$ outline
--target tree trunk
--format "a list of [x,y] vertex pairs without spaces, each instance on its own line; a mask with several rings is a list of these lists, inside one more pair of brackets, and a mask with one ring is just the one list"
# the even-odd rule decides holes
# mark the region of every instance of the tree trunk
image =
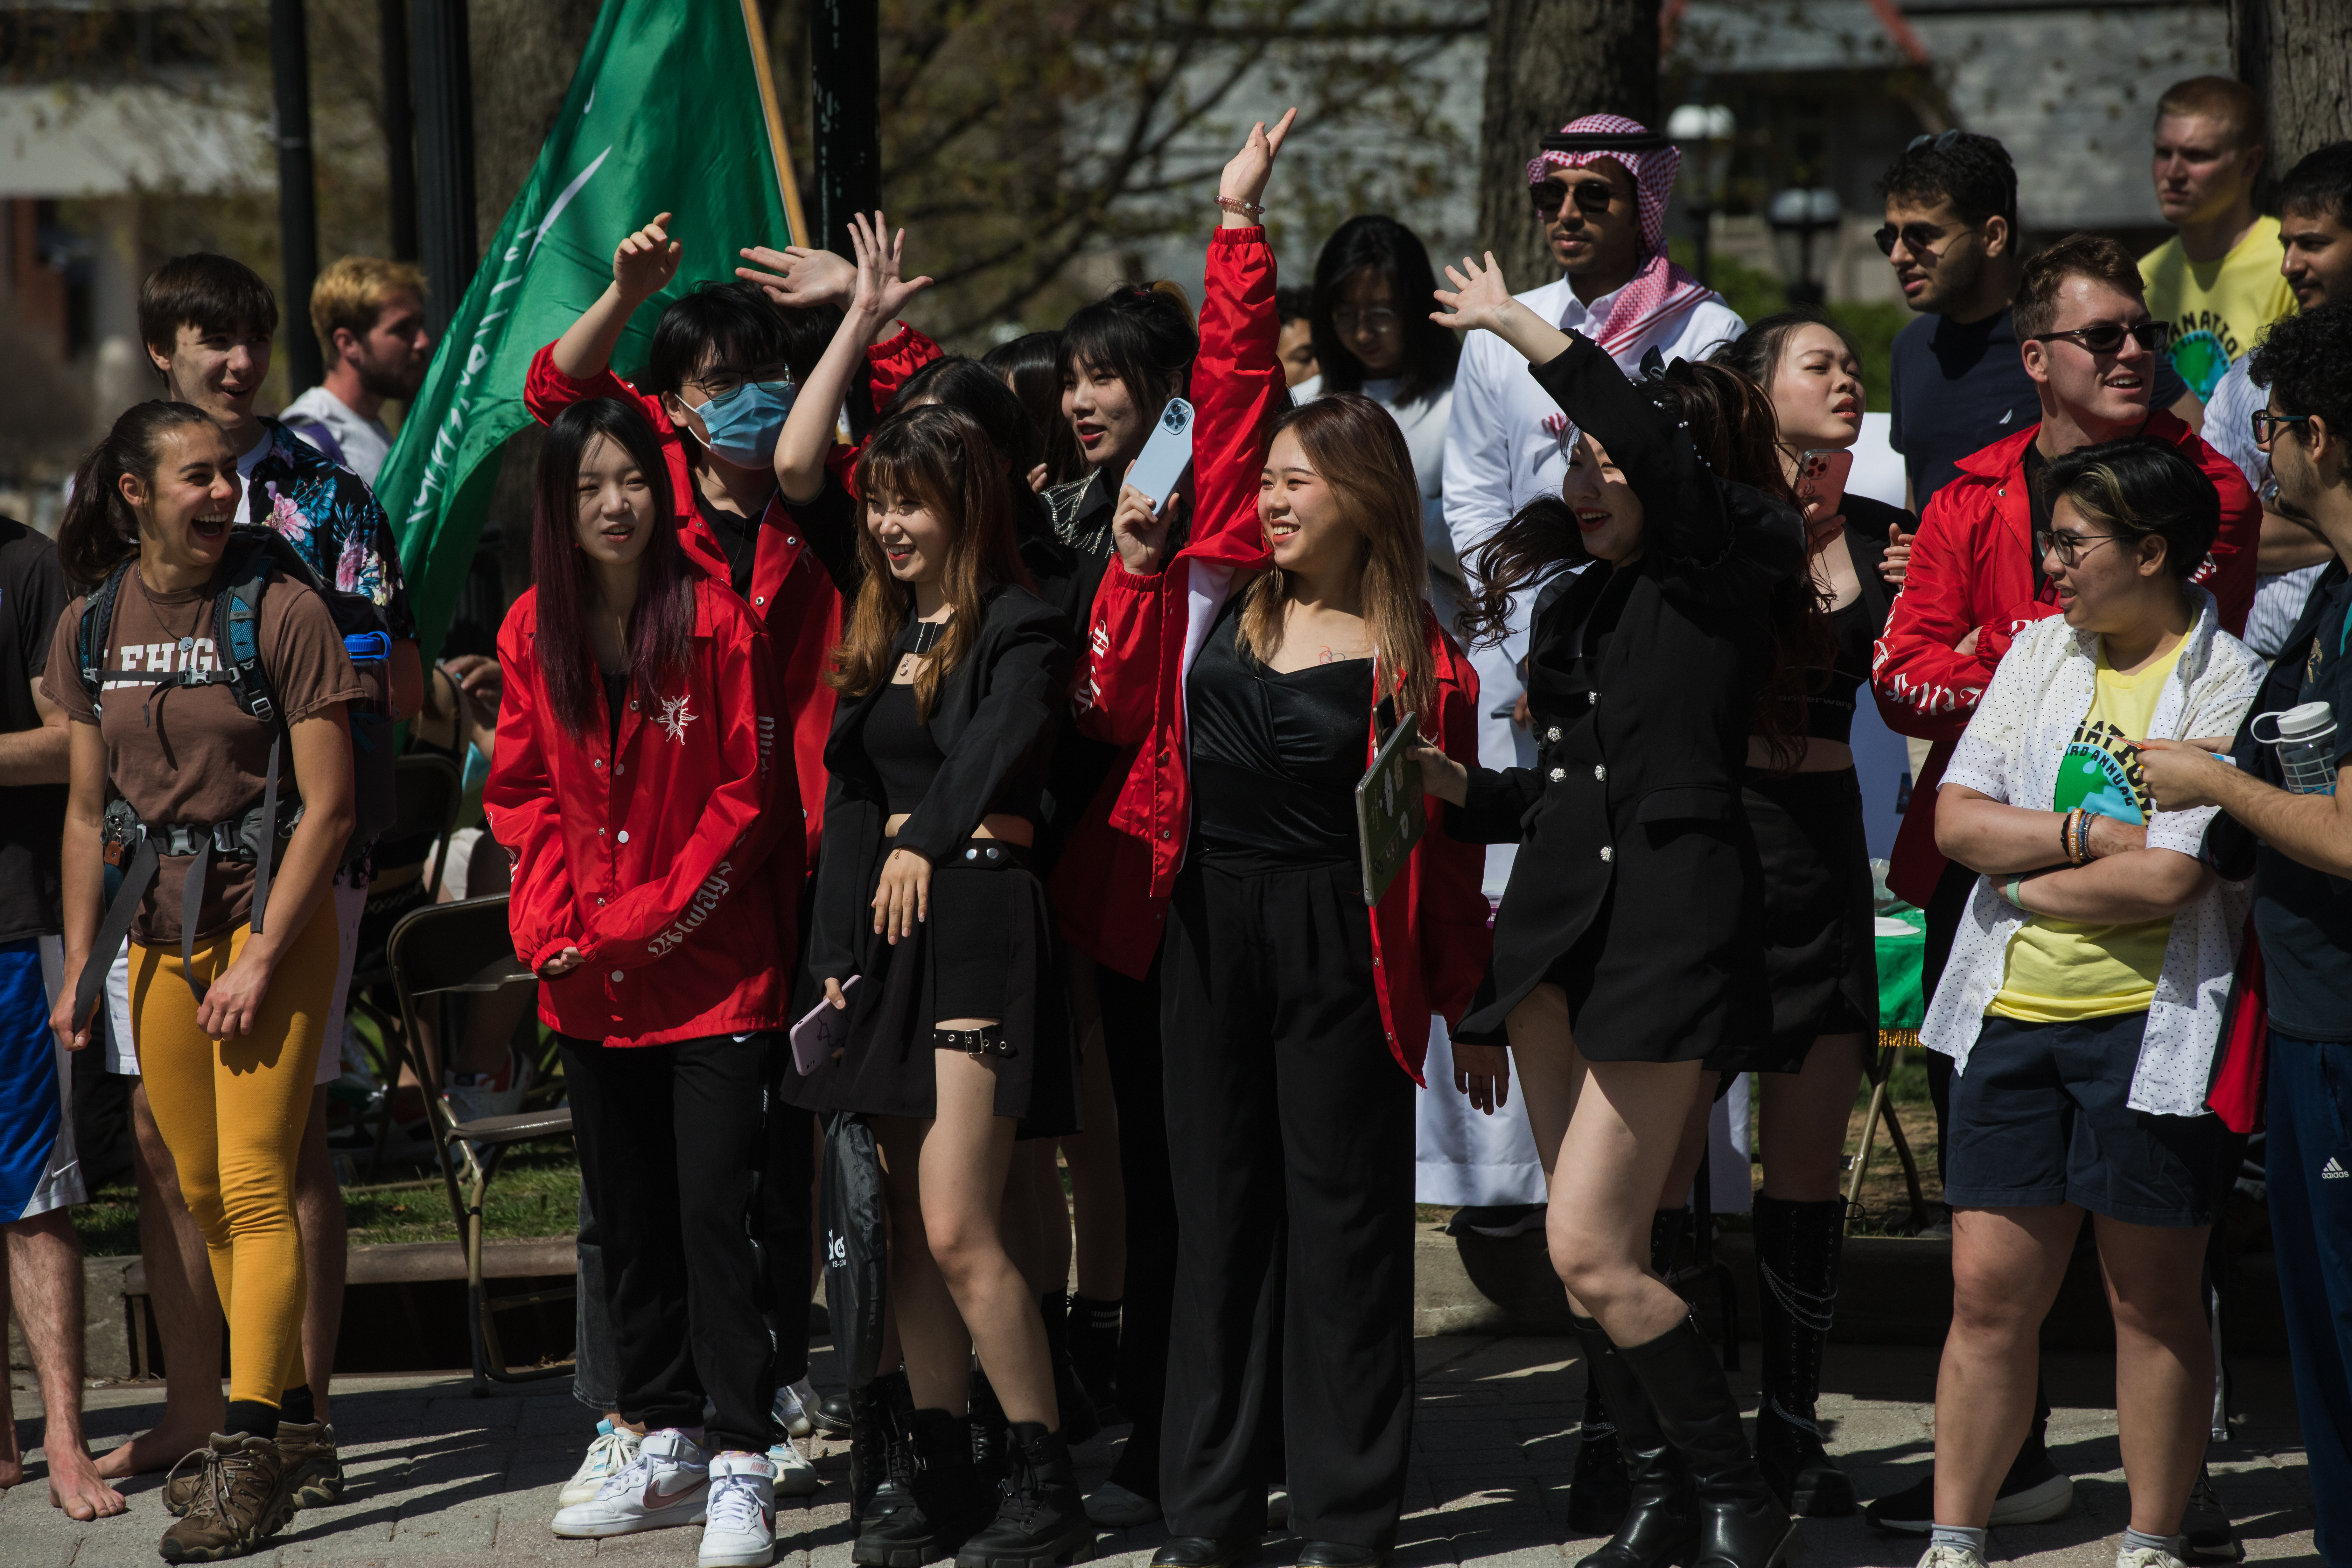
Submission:
[[[1612,111],[1659,130],[1660,0],[1492,0],[1488,9],[1488,56],[1481,138],[1479,233],[1498,259],[1512,288],[1520,291],[1553,280],[1559,273],[1529,206],[1524,165],[1540,151],[1540,137],[1587,113]],[[2320,5],[2334,0],[2271,0],[2272,4]]]
[[2268,102],[2271,119],[2271,175],[2282,175],[2301,157],[2326,144],[2352,137],[2352,7],[2340,0],[2234,0],[2231,10],[2231,44],[2234,72]]

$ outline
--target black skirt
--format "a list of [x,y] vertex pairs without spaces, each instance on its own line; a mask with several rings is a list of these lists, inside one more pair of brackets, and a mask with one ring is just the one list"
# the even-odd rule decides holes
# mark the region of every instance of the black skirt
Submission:
[[1742,798],[1763,866],[1767,971],[1773,1000],[1769,1039],[1732,1046],[1710,1058],[1708,1065],[1725,1072],[1798,1072],[1817,1036],[1876,1032],[1878,1011],[1873,893],[1857,774],[1851,769],[1776,775],[1749,769],[1743,780]]
[[[849,1040],[841,1057],[803,1077],[787,1073],[782,1097],[804,1110],[927,1120],[936,1116],[935,1027],[940,1021],[965,1017],[998,1017],[1006,1054],[991,1058],[996,1075],[995,1114],[1020,1121],[1022,1137],[1066,1136],[1081,1130],[1076,1047],[1057,970],[1052,914],[1026,848],[1003,840],[970,839],[931,871],[928,918],[895,946],[866,924],[860,929],[860,982],[851,993]],[[881,878],[879,860],[867,880],[867,904]]]

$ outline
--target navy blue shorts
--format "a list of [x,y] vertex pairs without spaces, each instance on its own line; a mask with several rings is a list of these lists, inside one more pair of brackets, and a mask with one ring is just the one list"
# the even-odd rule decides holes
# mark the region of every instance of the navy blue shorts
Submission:
[[2164,1116],[2133,1110],[2126,1103],[2147,1016],[2137,1013],[2066,1024],[2031,1024],[1987,1015],[1964,1069],[1952,1079],[1944,1201],[1957,1208],[2007,1208],[2071,1204],[2119,1221],[2153,1226],[2189,1227],[2213,1224],[2219,1205],[2222,1127],[2217,1115]]

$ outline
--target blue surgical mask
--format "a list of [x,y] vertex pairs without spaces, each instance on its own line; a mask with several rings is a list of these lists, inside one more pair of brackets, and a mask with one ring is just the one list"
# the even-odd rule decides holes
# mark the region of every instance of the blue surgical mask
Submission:
[[706,445],[717,455],[742,468],[761,468],[771,464],[784,422],[797,396],[797,384],[789,377],[777,381],[744,383],[691,410],[700,418],[707,435]]

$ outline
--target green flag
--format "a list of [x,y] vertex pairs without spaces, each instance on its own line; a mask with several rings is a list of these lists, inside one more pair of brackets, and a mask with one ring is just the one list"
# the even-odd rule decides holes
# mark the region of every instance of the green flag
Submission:
[[[394,529],[426,656],[438,649],[472,562],[506,439],[530,421],[521,397],[532,354],[559,337],[611,282],[611,254],[620,239],[663,210],[675,214],[669,231],[685,247],[671,286],[638,309],[614,359],[617,367],[641,363],[654,325],[667,303],[708,279],[731,280],[739,245],[789,243],[790,236],[747,17],[752,7],[729,0],[605,0],[556,123],[456,312],[379,478],[378,496]],[[496,61],[477,61],[478,73],[495,72]]]

